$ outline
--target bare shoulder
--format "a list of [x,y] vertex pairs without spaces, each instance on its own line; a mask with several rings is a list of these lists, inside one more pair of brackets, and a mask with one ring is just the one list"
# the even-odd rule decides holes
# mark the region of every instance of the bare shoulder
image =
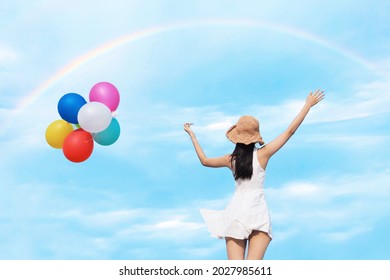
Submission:
[[221,164],[223,163],[220,164],[224,166],[225,167],[229,167],[227,168],[232,169],[231,156],[231,154],[227,154],[221,157],[221,161],[225,163]]
[[224,156],[226,164],[226,168],[227,167],[230,169],[232,169],[232,165],[231,163],[232,159],[232,155],[231,154],[228,154],[224,155]]
[[257,155],[258,161],[261,167],[265,170],[266,169],[270,156],[269,158],[269,154],[267,150],[267,145],[264,145],[264,146],[257,150]]

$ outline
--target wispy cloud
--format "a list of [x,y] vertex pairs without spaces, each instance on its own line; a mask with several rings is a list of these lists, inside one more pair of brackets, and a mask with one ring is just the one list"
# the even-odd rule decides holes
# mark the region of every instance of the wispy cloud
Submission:
[[385,92],[389,92],[390,88],[390,83],[386,81],[377,81],[372,83],[361,85],[356,88],[354,93],[350,93],[349,97],[337,98],[338,93],[330,93],[334,96],[330,96],[332,101],[328,102],[324,102],[324,106],[320,106],[319,110],[313,116],[312,122],[333,122],[351,120],[359,119],[385,113],[389,113],[390,103],[390,96]]
[[[357,120],[385,113],[389,113],[390,103],[390,96],[385,93],[390,91],[390,83],[386,81],[377,81],[365,84],[361,84],[347,93],[343,92],[325,92],[325,99],[311,110],[304,123],[307,124],[330,123],[335,122]],[[306,96],[302,96],[301,100],[287,100],[280,104],[264,106],[258,105],[251,109],[252,112],[261,112],[261,118],[265,126],[270,126],[279,129],[288,125],[303,106]]]
[[0,45],[0,66],[4,66],[11,63],[16,61],[17,60],[19,56],[16,51],[15,51],[8,47]]
[[[387,202],[390,197],[390,191],[388,183],[390,178],[388,169],[383,171],[374,172],[358,175],[350,175],[346,174],[339,177],[324,178],[320,178],[310,181],[291,182],[279,188],[270,187],[266,190],[269,198],[273,220],[281,229],[282,235],[285,239],[285,231],[296,234],[314,233],[319,233],[330,241],[347,241],[351,238],[364,233],[368,230],[376,227],[378,221],[387,217],[390,209]],[[294,234],[289,234],[291,239]]]
[[[352,92],[346,95],[343,93],[328,93],[324,101],[313,108],[305,120],[304,125],[323,124],[328,124],[337,123],[343,121],[354,121],[358,122],[362,119],[389,113],[390,103],[390,99],[388,95],[384,94],[378,94],[378,92],[386,92],[390,90],[390,84],[384,81],[379,81],[362,85],[357,88],[356,92]],[[225,131],[238,120],[239,115],[230,115],[228,111],[224,111],[223,104],[220,108],[210,107],[195,107],[182,109],[171,105],[163,111],[153,110],[158,115],[169,116],[171,122],[161,123],[162,132],[158,134],[156,138],[172,141],[183,141],[185,136],[182,132],[182,125],[179,120],[183,122],[190,121],[194,122],[193,130],[197,132],[207,145],[216,146],[226,143]],[[283,131],[297,114],[304,104],[306,96],[302,96],[301,100],[287,100],[279,104],[271,105],[256,105],[251,108],[248,108],[247,113],[260,119],[261,130],[265,132],[265,135],[275,135]],[[320,134],[306,135],[304,141],[323,141],[329,143],[339,142],[348,144],[352,142],[356,145],[366,145],[369,143],[381,143],[387,139],[388,135],[373,135],[369,133],[362,135],[356,135],[353,129],[347,127],[343,132],[338,134],[332,133]]]
[[60,215],[59,214],[59,218],[63,218],[77,220],[81,223],[88,226],[93,227],[116,227],[124,223],[132,223],[135,219],[140,217],[140,214],[144,212],[140,209],[126,209],[124,210],[118,210],[103,212],[92,213],[90,214],[83,213],[79,210],[74,210],[68,211]]
[[349,240],[361,234],[363,234],[372,230],[372,227],[368,226],[366,226],[360,225],[362,226],[351,227],[353,228],[348,228],[344,230],[334,231],[335,232],[322,233],[320,236],[324,238],[326,241],[331,242],[344,242]]
[[386,145],[390,139],[390,135],[385,134],[385,135],[366,134],[342,133],[329,133],[325,134],[319,133],[314,134],[305,134],[302,138],[302,142],[321,143],[322,147],[327,146],[332,146],[337,147],[344,150],[354,150],[365,147],[371,150],[379,150]]

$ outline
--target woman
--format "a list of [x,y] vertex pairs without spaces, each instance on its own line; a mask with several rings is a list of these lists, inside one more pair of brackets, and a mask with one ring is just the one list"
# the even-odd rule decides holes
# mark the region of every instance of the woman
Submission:
[[[303,121],[310,109],[324,98],[323,91],[317,90],[313,95],[312,91],[307,97],[303,107],[285,131],[273,140],[265,145],[260,134],[258,120],[250,116],[244,116],[239,119],[236,125],[232,126],[226,133],[227,138],[236,145],[232,154],[214,158],[208,158],[198,142],[194,133],[191,128],[189,123],[184,124],[184,129],[189,135],[201,164],[208,167],[226,167],[232,170],[236,186],[234,194],[226,208],[222,211],[201,209],[201,213],[212,236],[225,239],[228,259],[245,259],[245,251],[248,246],[246,259],[257,260],[263,259],[266,250],[272,238],[272,231],[271,222],[263,190],[263,184],[268,161],[290,138],[295,132]],[[255,147],[256,142],[263,146],[259,148]]]

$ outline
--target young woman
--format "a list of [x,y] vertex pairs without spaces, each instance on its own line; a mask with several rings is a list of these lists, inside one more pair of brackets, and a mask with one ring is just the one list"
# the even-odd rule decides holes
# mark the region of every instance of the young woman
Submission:
[[[207,158],[188,122],[184,125],[184,129],[189,135],[201,164],[208,167],[226,167],[232,170],[236,185],[234,194],[230,202],[224,210],[211,210],[201,209],[201,213],[212,236],[225,239],[228,259],[248,259],[255,260],[263,259],[266,250],[272,238],[272,228],[268,208],[264,196],[263,185],[266,167],[269,160],[290,138],[298,128],[311,108],[324,98],[323,91],[318,90],[314,93],[309,94],[303,107],[285,131],[273,140],[265,145],[260,134],[258,120],[251,116],[242,116],[235,125],[226,132],[226,137],[236,145],[234,151],[230,154],[214,158]],[[256,142],[263,146],[259,148],[255,147]]]

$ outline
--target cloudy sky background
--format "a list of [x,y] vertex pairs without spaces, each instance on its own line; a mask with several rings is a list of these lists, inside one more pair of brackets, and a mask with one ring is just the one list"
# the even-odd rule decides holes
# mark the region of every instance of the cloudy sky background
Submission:
[[[188,137],[181,127],[184,122],[196,123],[193,128],[207,155],[211,157],[230,153],[234,147],[225,137],[225,131],[242,115],[250,114],[259,118],[264,141],[270,141],[285,129],[303,104],[307,94],[318,87],[326,91],[326,99],[314,108],[292,139],[269,163],[265,185],[275,236],[266,254],[266,259],[390,259],[390,209],[389,129],[390,87],[390,3],[386,1],[260,1],[47,1],[0,1],[0,179],[0,259],[226,259],[224,241],[211,238],[199,213],[199,208],[223,209],[232,195],[234,183],[228,169],[208,169],[200,165]],[[92,156],[79,165],[68,161],[60,151],[52,148],[45,142],[45,130],[52,121],[60,119],[56,106],[62,95],[73,91],[87,98],[90,88],[100,80],[115,84],[122,97],[116,116],[121,126],[121,136],[115,144],[105,147],[96,144]]]

